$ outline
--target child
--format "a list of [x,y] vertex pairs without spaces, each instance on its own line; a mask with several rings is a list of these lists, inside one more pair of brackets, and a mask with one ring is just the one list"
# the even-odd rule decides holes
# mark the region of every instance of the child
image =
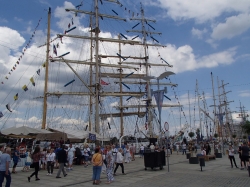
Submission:
[[29,171],[29,170],[31,163],[30,153],[28,150],[25,155],[26,155],[25,165],[22,170],[23,171]]

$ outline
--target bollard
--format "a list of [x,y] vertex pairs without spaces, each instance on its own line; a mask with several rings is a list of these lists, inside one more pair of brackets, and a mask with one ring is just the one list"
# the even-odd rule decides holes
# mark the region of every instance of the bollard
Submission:
[[202,172],[202,167],[205,166],[205,158],[199,158],[201,170]]

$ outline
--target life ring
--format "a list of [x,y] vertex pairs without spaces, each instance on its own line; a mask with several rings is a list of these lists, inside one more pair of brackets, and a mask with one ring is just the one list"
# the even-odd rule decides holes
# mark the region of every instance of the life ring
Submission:
[[26,158],[26,146],[20,146],[19,149],[20,158]]

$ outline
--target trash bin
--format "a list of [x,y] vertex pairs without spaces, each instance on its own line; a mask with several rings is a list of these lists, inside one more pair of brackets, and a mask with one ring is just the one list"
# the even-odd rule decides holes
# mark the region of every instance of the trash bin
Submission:
[[186,159],[189,159],[191,157],[191,153],[187,153],[186,155]]
[[205,158],[199,158],[201,168],[202,167],[206,166],[205,165]]
[[199,162],[198,157],[190,157],[189,160],[189,164],[198,164]]
[[215,153],[216,158],[222,158],[222,153]]
[[148,167],[152,169],[157,168],[155,167],[160,167],[158,168],[163,169],[163,166],[166,166],[165,152],[163,151],[159,152],[145,152],[144,155],[144,161],[145,169],[146,171]]

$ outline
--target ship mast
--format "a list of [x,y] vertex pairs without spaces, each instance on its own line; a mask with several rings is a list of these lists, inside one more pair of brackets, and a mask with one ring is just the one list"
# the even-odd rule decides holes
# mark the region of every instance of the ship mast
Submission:
[[45,129],[46,127],[46,122],[47,106],[47,96],[48,80],[48,74],[49,58],[49,53],[50,49],[49,51],[50,45],[50,25],[51,13],[51,9],[49,6],[48,16],[48,20],[47,37],[47,45],[46,54],[45,71],[45,82],[44,91],[43,108],[43,112],[42,125],[42,129]]
[[[92,120],[91,122],[92,118],[93,109],[92,106],[92,100],[93,96],[91,95],[90,94],[89,109],[89,131],[92,131]],[[93,40],[90,40],[90,60],[92,63],[93,59]],[[92,75],[93,71],[93,67],[94,66],[90,65],[90,85],[92,86],[93,79]],[[92,28],[93,30],[92,18],[92,14],[90,17],[90,32],[91,38],[93,37]],[[92,88],[91,89],[92,91]]]
[[99,23],[98,10],[99,12],[98,4],[98,0],[95,0],[95,27],[96,25],[95,30],[95,83],[96,81],[95,86],[95,132],[98,133],[99,133],[100,129],[99,118],[99,84],[99,64],[98,66],[99,56]]

